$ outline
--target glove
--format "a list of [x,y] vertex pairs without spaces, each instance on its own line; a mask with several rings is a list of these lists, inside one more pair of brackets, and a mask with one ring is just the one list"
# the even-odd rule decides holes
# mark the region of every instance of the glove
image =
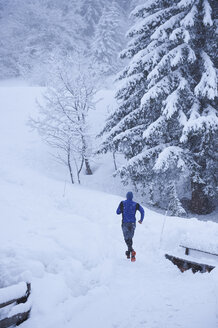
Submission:
[[142,224],[142,220],[139,220],[138,223]]

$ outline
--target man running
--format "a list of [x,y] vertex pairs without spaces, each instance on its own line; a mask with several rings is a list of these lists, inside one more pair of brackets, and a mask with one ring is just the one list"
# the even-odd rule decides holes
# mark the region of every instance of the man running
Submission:
[[131,261],[135,262],[135,257],[136,253],[132,247],[133,242],[133,238],[136,225],[136,220],[135,215],[137,210],[139,210],[141,214],[141,218],[138,222],[141,224],[144,218],[144,209],[137,203],[133,201],[133,194],[132,192],[128,192],[126,196],[127,200],[121,202],[118,207],[116,212],[117,214],[121,214],[122,212],[122,229],[124,237],[124,239],[127,245],[128,249],[125,254],[129,260],[130,256],[131,253]]

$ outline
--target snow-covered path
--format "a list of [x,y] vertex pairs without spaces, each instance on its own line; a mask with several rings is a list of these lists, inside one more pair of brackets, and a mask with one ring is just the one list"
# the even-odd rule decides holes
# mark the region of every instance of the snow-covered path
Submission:
[[29,280],[32,284],[32,310],[30,319],[20,327],[26,328],[103,328],[177,328],[216,328],[218,324],[218,279],[217,268],[209,274],[193,274],[189,271],[182,274],[175,266],[164,258],[165,250],[174,252],[184,234],[188,232],[193,236],[198,234],[207,237],[207,232],[213,231],[214,237],[218,237],[218,229],[216,224],[176,218],[167,218],[163,236],[163,241],[160,246],[160,237],[164,216],[146,209],[144,225],[137,225],[134,241],[134,246],[137,252],[137,260],[134,264],[124,258],[125,247],[120,227],[120,217],[114,213],[122,197],[77,186],[65,185],[55,177],[55,168],[46,156],[46,150],[36,135],[29,132],[25,122],[35,105],[35,97],[41,90],[22,87],[24,88],[0,88],[0,106],[2,113],[0,142],[2,158],[0,176],[1,185],[0,196],[0,208],[1,218],[0,241],[1,256],[0,267],[0,288],[24,280]]
[[[137,252],[137,263],[132,263],[124,258],[124,245],[120,228],[120,221],[113,212],[119,200],[114,196],[91,191],[76,187],[71,190],[72,194],[62,201],[55,200],[53,204],[47,202],[47,207],[42,208],[30,219],[20,218],[14,228],[15,220],[9,224],[1,238],[1,246],[3,258],[1,274],[1,279],[6,278],[8,283],[21,279],[29,279],[32,283],[32,296],[33,302],[32,315],[29,321],[23,324],[23,327],[71,327],[118,327],[122,328],[133,327],[172,327],[193,328],[216,327],[216,289],[213,274],[199,274],[193,275],[190,271],[182,274],[170,262],[166,261],[158,248],[159,234],[152,234],[153,223],[158,230],[160,227],[158,220],[152,212],[148,212],[143,226],[138,225],[135,238],[135,245]],[[41,198],[45,197],[44,192],[36,203],[41,204]],[[72,197],[72,205],[69,204]],[[48,212],[51,205],[50,211],[53,215]]]

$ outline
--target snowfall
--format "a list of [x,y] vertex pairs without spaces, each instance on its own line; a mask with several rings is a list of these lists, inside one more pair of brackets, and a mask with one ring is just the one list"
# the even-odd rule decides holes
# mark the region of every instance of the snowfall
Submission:
[[[183,244],[204,250],[218,253],[218,224],[209,220],[202,221],[197,218],[183,218],[169,217],[143,204],[145,211],[145,218],[142,225],[137,224],[134,240],[134,247],[137,253],[134,264],[125,258],[125,246],[121,231],[121,217],[116,215],[116,208],[128,190],[113,178],[113,164],[111,159],[105,157],[91,162],[95,169],[94,175],[89,177],[82,176],[82,185],[72,185],[64,168],[54,161],[50,154],[51,150],[41,140],[35,131],[31,131],[27,123],[30,116],[37,115],[36,99],[41,97],[43,89],[38,87],[31,87],[24,83],[0,82],[0,107],[1,111],[0,132],[1,161],[0,170],[0,211],[1,215],[0,232],[0,301],[3,302],[10,298],[10,286],[17,285],[15,289],[17,296],[25,287],[24,282],[30,282],[32,289],[28,303],[31,308],[30,318],[20,326],[24,328],[177,328],[218,328],[218,268],[208,273],[199,273],[193,274],[190,270],[183,273],[164,256],[166,254],[184,256],[184,250],[178,245]],[[92,115],[92,124],[97,126],[107,113],[107,104],[111,96],[111,92],[101,90],[96,110]],[[216,258],[205,258],[198,254],[201,263],[218,264]],[[1,309],[0,320],[4,314]]]

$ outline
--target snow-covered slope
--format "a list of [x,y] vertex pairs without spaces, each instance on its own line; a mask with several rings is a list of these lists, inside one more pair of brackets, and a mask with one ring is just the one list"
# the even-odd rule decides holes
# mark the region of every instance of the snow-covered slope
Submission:
[[[182,274],[177,268],[164,258],[164,251],[177,252],[180,241],[185,239],[203,243],[205,247],[211,248],[216,246],[218,235],[217,224],[174,218],[167,218],[145,208],[145,222],[137,227],[134,242],[134,246],[137,252],[137,260],[134,264],[124,258],[125,246],[121,235],[120,218],[116,216],[115,210],[122,197],[76,185],[64,184],[64,173],[51,159],[47,152],[48,150],[36,134],[30,131],[26,123],[29,115],[36,113],[35,97],[40,97],[41,89],[22,86],[16,87],[0,87],[0,107],[1,111],[0,132],[1,161],[0,176],[0,208],[1,218],[0,241],[1,256],[0,267],[0,287],[5,287],[18,282],[27,280],[32,282],[32,309],[30,319],[20,326],[30,328],[101,328],[176,328],[216,328],[218,324],[218,274],[216,269],[209,274],[193,274],[189,271]],[[164,221],[165,222],[162,239],[160,237]],[[105,169],[105,179],[109,180]]]

